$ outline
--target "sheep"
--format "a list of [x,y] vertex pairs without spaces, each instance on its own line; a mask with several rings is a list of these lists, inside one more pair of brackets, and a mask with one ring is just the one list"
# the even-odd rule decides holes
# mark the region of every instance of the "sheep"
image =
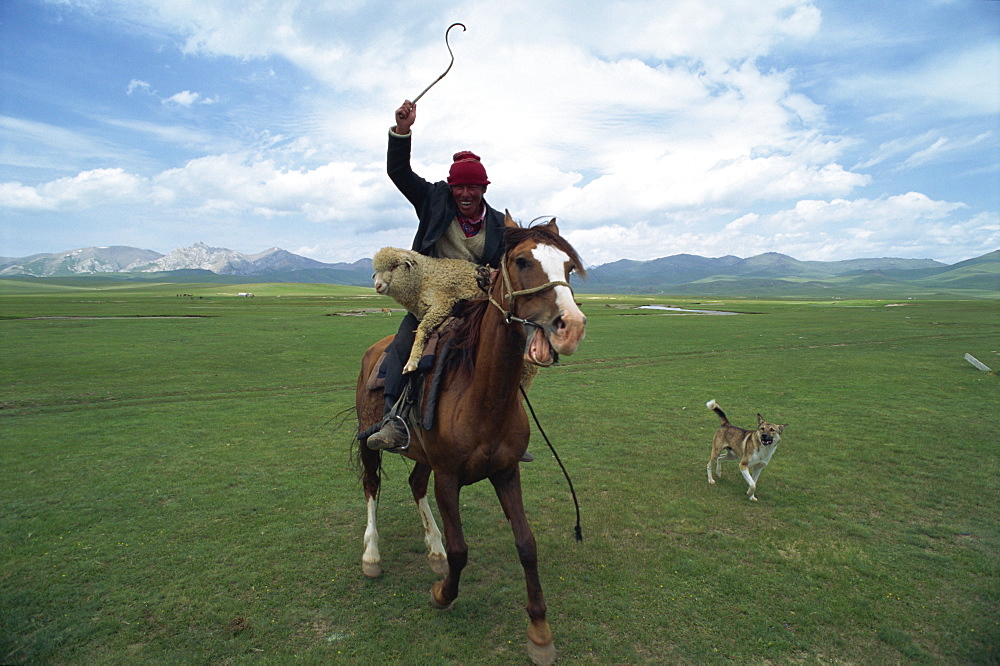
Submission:
[[489,269],[464,260],[443,258],[432,258],[413,251],[392,247],[384,247],[373,256],[373,275],[374,287],[379,294],[388,295],[414,315],[419,321],[409,358],[403,369],[403,374],[415,372],[426,341],[432,331],[446,321],[457,301],[483,297],[489,281]]

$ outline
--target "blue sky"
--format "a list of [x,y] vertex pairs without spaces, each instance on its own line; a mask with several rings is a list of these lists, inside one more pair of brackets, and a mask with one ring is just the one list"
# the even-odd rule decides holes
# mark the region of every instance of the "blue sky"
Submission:
[[646,260],[681,253],[715,256],[781,252],[806,261],[888,256],[958,262],[1000,248],[1000,4],[997,0],[849,2],[796,0],[552,1],[529,0],[403,3],[359,0],[0,0],[0,255],[14,257],[93,246],[128,245],[164,252],[199,241],[252,254],[275,246],[323,261],[355,261],[386,245],[409,246],[415,227],[415,214],[384,173],[386,134],[400,101],[417,95],[449,65],[443,31],[458,20],[468,27],[450,32],[456,65],[419,103],[414,135],[413,168],[431,181],[445,177],[452,153],[467,148],[481,155],[492,182],[486,200],[524,221],[555,215],[563,232],[592,266],[622,259]]

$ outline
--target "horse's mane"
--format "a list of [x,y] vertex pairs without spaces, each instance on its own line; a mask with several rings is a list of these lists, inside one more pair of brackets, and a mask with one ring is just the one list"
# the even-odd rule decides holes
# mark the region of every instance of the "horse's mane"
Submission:
[[[466,301],[457,305],[453,313],[460,320],[451,330],[451,352],[446,360],[449,367],[458,366],[470,371],[479,343],[482,318],[491,304],[487,297],[480,299]],[[548,224],[542,224],[525,227],[506,227],[504,234],[505,253],[501,261],[506,261],[506,252],[526,241],[533,240],[537,243],[551,245],[566,253],[574,265],[574,272],[583,277],[587,276],[581,259],[574,248],[561,236],[551,230]]]

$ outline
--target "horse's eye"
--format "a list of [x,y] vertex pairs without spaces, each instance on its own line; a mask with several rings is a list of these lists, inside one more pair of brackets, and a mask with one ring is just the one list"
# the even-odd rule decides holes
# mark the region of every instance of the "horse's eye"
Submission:
[[516,261],[516,265],[518,269],[527,269],[530,265],[528,260],[524,258],[518,258]]

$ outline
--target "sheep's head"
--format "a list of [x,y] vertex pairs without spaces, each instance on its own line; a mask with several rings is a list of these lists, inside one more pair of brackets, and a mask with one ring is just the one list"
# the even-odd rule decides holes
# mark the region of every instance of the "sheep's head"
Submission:
[[405,279],[405,275],[413,271],[416,266],[416,261],[412,251],[391,247],[386,247],[378,251],[373,258],[373,275],[374,287],[379,294],[387,294],[393,282],[399,282]]

